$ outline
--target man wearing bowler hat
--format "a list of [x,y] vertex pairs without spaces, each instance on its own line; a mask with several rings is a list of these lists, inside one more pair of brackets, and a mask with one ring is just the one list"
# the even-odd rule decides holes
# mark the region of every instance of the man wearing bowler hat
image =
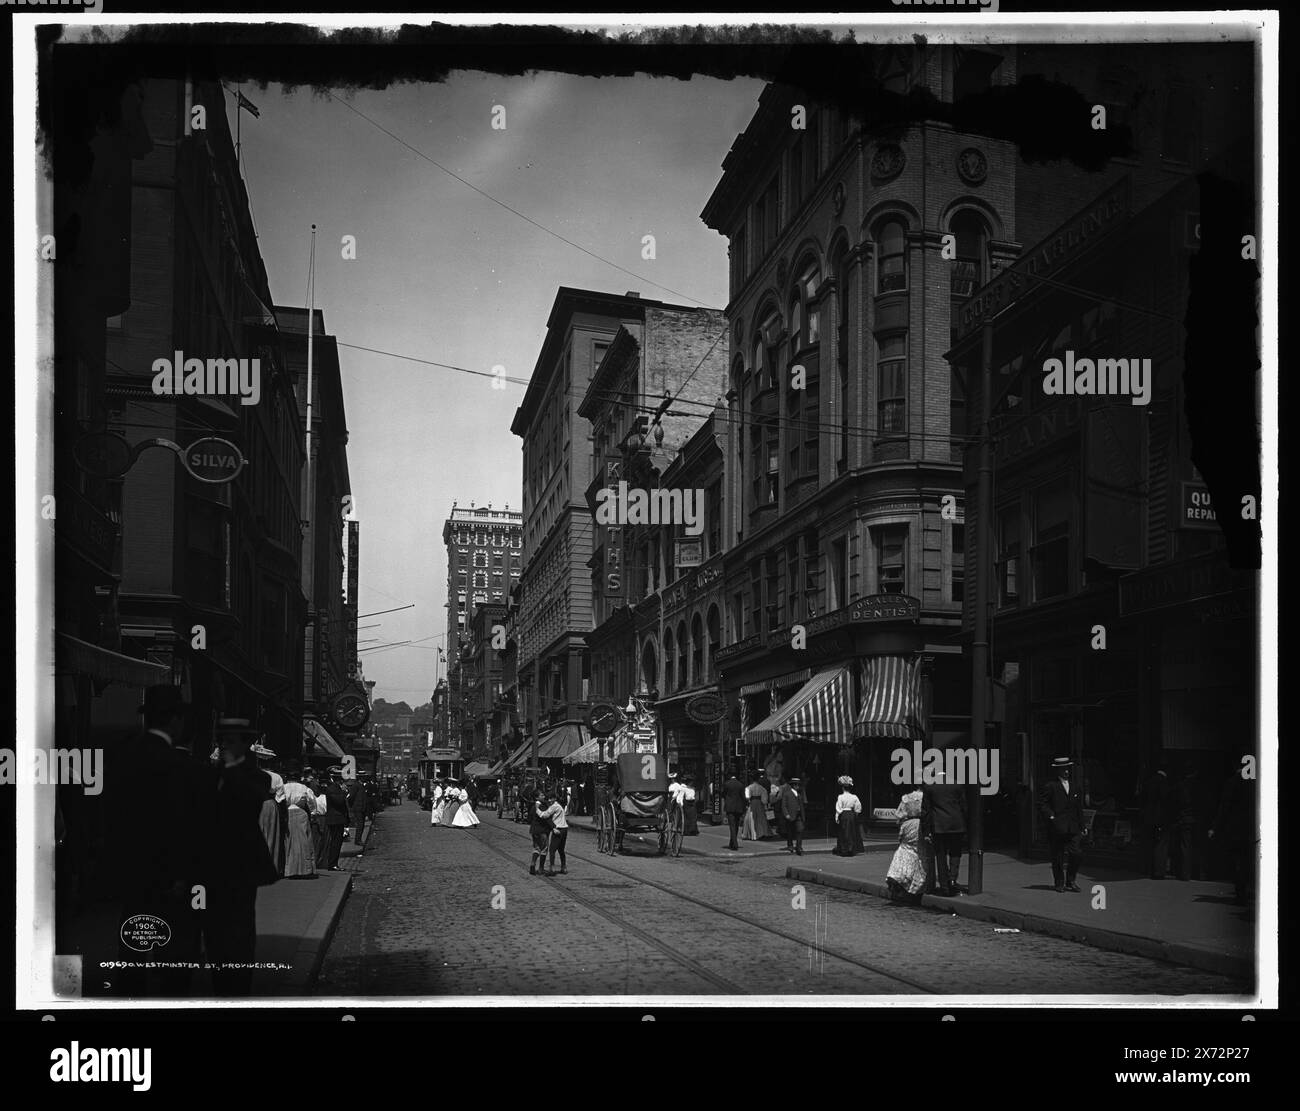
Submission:
[[245,719],[221,718],[216,729],[220,763],[216,775],[216,810],[207,864],[209,879],[205,928],[206,951],[214,964],[213,987],[218,996],[243,996],[251,993],[252,967],[256,950],[256,888],[276,882],[278,874],[260,824],[263,802],[271,796],[271,781],[267,773],[258,770],[250,753],[258,734]]
[[805,828],[806,812],[802,780],[796,776],[789,779],[782,789],[779,803],[783,818],[783,824],[787,839],[787,851],[802,855],[802,838]]
[[1086,832],[1083,822],[1081,793],[1078,785],[1071,782],[1072,762],[1069,757],[1061,756],[1053,759],[1050,767],[1051,777],[1040,793],[1039,810],[1047,824],[1055,891],[1080,892],[1075,881],[1081,857],[1081,839]]
[[339,870],[339,860],[344,837],[344,830],[349,820],[349,800],[343,782],[343,766],[335,765],[329,768],[329,778],[324,789],[327,805],[325,820],[327,843],[325,867],[329,870]]

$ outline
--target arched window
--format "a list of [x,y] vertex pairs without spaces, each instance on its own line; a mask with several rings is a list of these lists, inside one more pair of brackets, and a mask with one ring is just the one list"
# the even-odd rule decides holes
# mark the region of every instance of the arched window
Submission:
[[890,218],[880,225],[877,234],[878,253],[877,264],[877,293],[882,294],[907,289],[905,227],[898,218]]
[[710,677],[717,676],[716,655],[721,645],[720,612],[716,603],[710,606],[707,617],[708,656],[707,661],[707,670]]
[[664,635],[664,694],[670,693],[674,688],[674,645],[672,628],[667,628]]
[[647,691],[654,690],[658,683],[656,651],[653,641],[648,641],[643,645],[641,660],[641,676],[643,689]]
[[697,612],[692,618],[691,631],[691,680],[693,685],[698,685],[704,681],[704,646],[703,623]]
[[954,300],[964,300],[988,280],[988,247],[989,237],[986,223],[978,213],[968,208],[954,215],[950,227],[956,241],[956,259],[951,272],[951,292]]
[[686,627],[684,622],[679,622],[677,629],[677,673],[679,689],[684,688],[688,685],[688,648]]

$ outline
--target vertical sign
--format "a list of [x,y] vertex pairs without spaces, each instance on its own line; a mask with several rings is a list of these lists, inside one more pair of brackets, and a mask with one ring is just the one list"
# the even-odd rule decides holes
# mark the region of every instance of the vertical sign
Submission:
[[[604,596],[608,599],[622,599],[627,595],[624,580],[623,549],[623,526],[619,524],[612,524],[605,527],[605,565]],[[621,456],[611,456],[606,459],[606,478],[608,486],[616,488],[623,474],[623,464]]]
[[344,657],[349,678],[355,678],[357,671],[357,646],[359,578],[359,521],[349,519],[346,523],[347,529],[347,572],[345,614],[345,634]]

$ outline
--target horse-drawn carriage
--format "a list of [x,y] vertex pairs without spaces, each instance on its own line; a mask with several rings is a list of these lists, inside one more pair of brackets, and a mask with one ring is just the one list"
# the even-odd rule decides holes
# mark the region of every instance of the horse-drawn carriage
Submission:
[[669,795],[665,757],[656,753],[622,753],[608,766],[609,783],[596,789],[596,819],[598,852],[617,855],[622,849],[625,833],[632,832],[657,834],[658,853],[680,856],[684,827],[684,812]]

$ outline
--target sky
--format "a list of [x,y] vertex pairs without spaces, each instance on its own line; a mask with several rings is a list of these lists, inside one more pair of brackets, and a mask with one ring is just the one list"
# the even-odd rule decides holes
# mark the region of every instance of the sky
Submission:
[[[464,71],[444,83],[337,92],[340,100],[303,90],[244,88],[261,115],[240,120],[244,172],[271,290],[276,303],[306,305],[312,223],[317,224],[316,305],[340,346],[352,491],[361,525],[359,610],[363,614],[414,603],[414,608],[361,621],[361,648],[419,639],[423,643],[364,652],[363,667],[377,697],[417,705],[430,698],[446,627],[446,560],[440,532],[453,503],[521,507],[521,441],[508,431],[525,386],[492,389],[492,379],[355,349],[368,348],[490,373],[499,365],[512,380],[531,376],[557,287],[565,285],[722,308],[727,300],[727,241],[700,222],[699,214],[719,179],[721,161],[754,112],[763,83],[753,80],[577,77],[549,72],[514,78]],[[601,257],[593,258],[455,180],[426,157],[546,228]],[[655,259],[642,259],[644,235],[655,236]],[[355,236],[355,260],[343,259],[343,236]],[[491,127],[497,105],[504,107],[505,129]]]

